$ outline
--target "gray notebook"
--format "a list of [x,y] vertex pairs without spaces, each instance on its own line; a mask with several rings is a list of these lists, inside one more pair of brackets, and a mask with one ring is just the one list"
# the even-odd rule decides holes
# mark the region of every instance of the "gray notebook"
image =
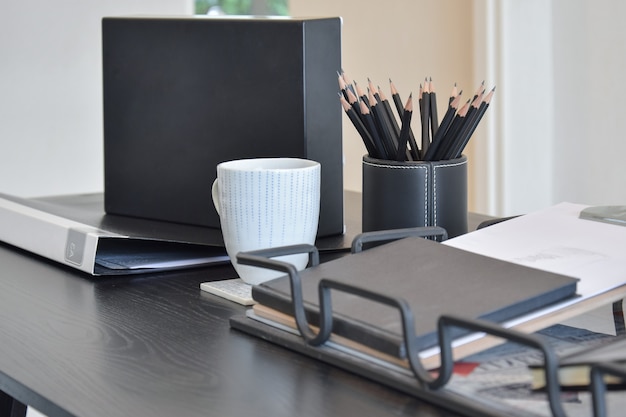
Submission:
[[[318,322],[318,283],[323,277],[404,299],[410,304],[414,317],[418,342],[423,349],[436,345],[436,329],[438,317],[445,314],[502,322],[576,295],[576,287],[578,279],[514,264],[465,251],[420,238],[407,238],[315,266],[301,272],[305,305],[310,323],[314,325]],[[332,297],[334,317],[333,332],[337,334],[389,354],[404,357],[399,312],[391,307],[348,294],[333,291]],[[285,276],[253,287],[252,296],[260,304],[287,314],[292,314],[289,278]],[[457,336],[464,334],[460,329]]]

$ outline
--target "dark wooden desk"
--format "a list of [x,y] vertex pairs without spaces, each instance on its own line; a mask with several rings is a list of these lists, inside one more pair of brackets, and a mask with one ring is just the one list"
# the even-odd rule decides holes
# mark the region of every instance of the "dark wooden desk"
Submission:
[[418,400],[373,382],[231,329],[228,323],[229,316],[243,313],[244,307],[203,292],[199,288],[200,282],[235,277],[230,265],[190,271],[115,278],[94,278],[0,243],[0,392],[0,415],[9,417],[12,404],[17,406],[18,415],[25,412],[20,403],[30,405],[49,416],[179,416],[270,416],[274,417],[313,416],[452,416]]

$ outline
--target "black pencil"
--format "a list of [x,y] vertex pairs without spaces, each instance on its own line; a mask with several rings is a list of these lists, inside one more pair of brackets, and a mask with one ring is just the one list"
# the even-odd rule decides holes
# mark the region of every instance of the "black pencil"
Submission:
[[457,92],[457,85],[455,81],[449,98],[448,105],[449,106],[450,106],[454,100],[460,93]]
[[455,158],[457,158],[461,156],[471,137],[480,122],[486,111],[492,99],[495,92],[495,86],[482,101],[479,108],[468,127],[461,133],[461,137],[457,146],[452,156]]
[[356,81],[354,81],[354,85],[356,89],[356,93],[360,100],[365,102],[365,103],[369,108],[370,104],[370,103],[366,93],[365,92]]
[[380,98],[377,90],[370,78],[368,76],[367,80],[368,86],[368,91],[372,93],[378,102],[380,102]]
[[394,115],[389,101],[380,87],[378,87],[378,97],[380,98],[380,102],[383,106],[387,115],[389,122],[390,120],[391,127],[395,135],[399,138],[400,134],[400,127],[398,124],[397,120]]
[[412,96],[413,95],[409,95],[407,102],[403,109],[402,126],[401,128],[396,158],[397,161],[406,161],[406,150],[409,137],[410,125],[413,111]]
[[[395,107],[400,119],[402,119],[404,108],[401,98],[396,88],[391,79],[389,79],[390,87],[391,92]],[[415,139],[412,129],[409,129],[409,136],[410,152],[413,160],[420,160],[422,155],[420,150]]]
[[348,89],[346,93],[347,93],[347,99],[348,103],[352,106],[358,116],[361,117],[361,113],[359,101],[355,94],[353,93],[351,89]]
[[485,88],[485,81],[483,80],[477,89],[471,101],[476,100],[477,97],[483,94],[484,94]]
[[447,132],[443,135],[441,139],[441,143],[438,148],[436,152],[432,157],[432,160],[439,160],[446,159],[446,156],[454,145],[454,139],[457,135],[460,128],[463,124],[467,113],[471,104],[469,99],[461,108],[457,113],[454,118]]
[[368,132],[359,115],[355,111],[354,109],[343,96],[340,96],[340,101],[343,108],[345,112],[355,127],[357,131],[361,137],[366,148],[368,152],[369,156],[376,158],[380,158],[380,155],[375,145],[371,136]]
[[439,149],[442,145],[442,139],[452,123],[457,110],[460,103],[461,95],[457,94],[450,104],[440,124],[436,133],[433,137],[432,142],[428,150],[425,154],[423,158],[426,161],[434,160],[433,159],[437,154]]
[[462,143],[467,130],[474,120],[476,115],[478,114],[478,110],[482,101],[482,93],[480,93],[472,102],[466,114],[462,125],[458,129],[453,137],[452,137],[450,145],[447,150],[445,156],[444,154],[443,159],[453,159]]
[[346,100],[348,100],[347,87],[347,85],[341,73],[338,72],[338,82],[340,90],[343,96]]
[[431,134],[431,138],[435,139],[434,138],[439,126],[439,125],[436,94],[433,81],[432,83],[432,78],[430,78],[429,81],[430,108],[430,118]]
[[356,97],[356,92],[353,84],[351,79],[346,75],[345,71],[342,70],[341,73],[343,79],[346,85],[348,90],[352,91],[352,92]]
[[368,100],[370,104],[370,109],[387,155],[391,157],[395,155],[397,150],[397,142],[394,140],[390,131],[385,112],[381,105],[378,103],[371,90],[368,90]]
[[365,126],[369,132],[371,136],[376,149],[379,151],[379,158],[384,159],[389,159],[389,155],[385,154],[385,149],[378,134],[378,132],[369,107],[362,101],[360,101],[360,110]]
[[429,125],[430,121],[430,101],[429,86],[427,80],[423,88],[421,98],[421,121],[422,125],[421,136],[421,149],[424,155],[427,151],[430,144],[430,129]]

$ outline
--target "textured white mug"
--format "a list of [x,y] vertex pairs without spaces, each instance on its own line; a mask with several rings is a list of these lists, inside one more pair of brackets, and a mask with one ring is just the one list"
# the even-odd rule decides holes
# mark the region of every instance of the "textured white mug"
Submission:
[[[284,274],[284,273],[251,266],[239,265],[236,260],[237,253],[247,251],[298,244],[314,244],[319,221],[321,168],[319,162],[295,158],[256,158],[230,161],[221,163],[217,166],[217,178],[212,185],[212,196],[215,207],[220,217],[221,228],[226,249],[232,263],[240,278],[248,284],[255,285]],[[299,270],[305,269],[308,259],[307,253],[275,258],[291,263]]]

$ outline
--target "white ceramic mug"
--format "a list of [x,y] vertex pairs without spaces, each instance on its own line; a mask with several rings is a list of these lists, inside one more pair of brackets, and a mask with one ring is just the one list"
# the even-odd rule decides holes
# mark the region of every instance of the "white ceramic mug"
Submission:
[[[247,251],[298,244],[314,244],[319,221],[321,168],[319,162],[295,158],[256,158],[230,161],[221,163],[217,166],[217,178],[213,183],[212,196],[215,207],[219,215],[223,237],[227,252],[235,269],[242,280],[249,284],[254,285],[285,274],[281,272],[238,264],[236,258],[237,253]],[[308,259],[308,253],[275,258],[291,263],[299,270],[305,269]]]

